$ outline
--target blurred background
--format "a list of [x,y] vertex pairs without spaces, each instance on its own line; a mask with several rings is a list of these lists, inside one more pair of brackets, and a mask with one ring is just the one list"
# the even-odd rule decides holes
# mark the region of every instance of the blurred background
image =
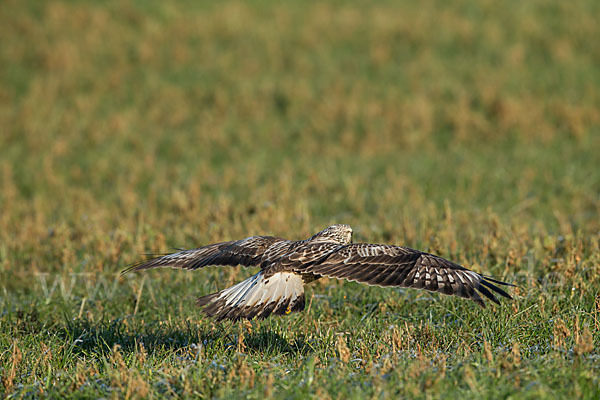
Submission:
[[26,282],[33,271],[116,271],[142,253],[167,251],[171,247],[186,247],[262,233],[302,239],[334,222],[354,225],[357,240],[399,243],[441,253],[470,265],[479,263],[504,275],[533,247],[550,237],[598,234],[600,179],[600,48],[597,44],[599,5],[594,1],[563,2],[521,1],[329,2],[275,3],[160,1],[8,1],[0,4],[0,208],[0,267],[8,286]]
[[[114,275],[145,253],[159,253],[263,233],[301,240],[333,223],[352,224],[356,241],[395,243],[433,252],[476,270],[520,285],[510,291],[518,299],[484,314],[465,302],[420,291],[387,290],[325,280],[317,283],[311,312],[266,321],[262,333],[245,339],[255,349],[233,369],[251,363],[266,391],[274,381],[303,383],[315,370],[315,385],[335,394],[378,388],[381,354],[389,354],[400,379],[385,381],[406,396],[436,382],[440,393],[456,389],[480,395],[483,386],[510,393],[523,377],[523,387],[567,391],[586,384],[598,391],[597,364],[591,357],[573,369],[569,356],[590,353],[599,339],[600,285],[600,5],[599,1],[487,0],[240,2],[130,0],[124,1],[42,1],[2,0],[0,10],[0,345],[6,346],[0,362],[6,392],[64,385],[66,391],[93,377],[89,393],[96,394],[125,380],[114,345],[124,346],[127,364],[145,356],[138,343],[152,349],[143,380],[152,382],[145,396],[162,393],[163,378],[184,395],[188,384],[211,398],[221,388],[219,363],[234,362],[244,342],[235,325],[227,329],[207,322],[193,305],[194,298],[242,279],[253,271],[215,267],[196,274],[155,271],[144,287],[142,275],[119,278]],[[216,362],[190,381],[181,358],[190,343],[210,343],[202,357]],[[397,350],[397,345],[448,358],[450,381],[439,380],[427,361]],[[319,369],[333,356],[348,361],[351,354],[364,362],[354,370]],[[56,357],[35,372],[46,342]],[[228,389],[233,393],[247,382],[243,376]],[[341,342],[330,332],[355,332]],[[492,374],[478,367],[489,362]]]

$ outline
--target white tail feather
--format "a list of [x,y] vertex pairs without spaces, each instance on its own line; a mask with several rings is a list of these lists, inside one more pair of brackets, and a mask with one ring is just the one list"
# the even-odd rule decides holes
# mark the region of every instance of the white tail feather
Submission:
[[204,311],[209,315],[221,319],[229,319],[236,320],[242,318],[251,319],[255,317],[264,318],[271,314],[288,314],[294,311],[301,311],[304,307],[304,295],[303,280],[300,275],[289,272],[279,272],[266,277],[263,271],[231,287],[218,292],[198,299],[198,305],[205,306]]

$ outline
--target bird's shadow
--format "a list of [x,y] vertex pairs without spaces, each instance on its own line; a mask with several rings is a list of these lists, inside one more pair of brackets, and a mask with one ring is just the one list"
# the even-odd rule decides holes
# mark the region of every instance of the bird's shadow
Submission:
[[83,355],[105,355],[117,346],[122,353],[129,353],[139,351],[141,345],[149,352],[169,350],[175,352],[198,348],[202,346],[206,348],[212,347],[232,352],[243,351],[247,352],[268,353],[272,355],[284,354],[297,355],[306,355],[313,352],[312,347],[306,342],[304,334],[296,334],[294,339],[288,339],[264,326],[258,326],[258,329],[248,332],[240,325],[234,324],[209,324],[202,326],[187,322],[181,326],[176,326],[166,323],[155,322],[146,324],[134,324],[128,323],[126,318],[116,320],[95,322],[85,319],[77,319],[68,322],[58,334],[65,339],[72,353]]

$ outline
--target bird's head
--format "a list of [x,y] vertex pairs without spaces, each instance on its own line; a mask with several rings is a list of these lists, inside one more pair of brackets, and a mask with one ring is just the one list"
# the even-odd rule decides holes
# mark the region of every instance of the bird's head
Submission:
[[329,242],[343,244],[348,244],[352,243],[352,229],[349,225],[345,224],[336,224],[331,226],[312,236],[308,241],[313,242]]

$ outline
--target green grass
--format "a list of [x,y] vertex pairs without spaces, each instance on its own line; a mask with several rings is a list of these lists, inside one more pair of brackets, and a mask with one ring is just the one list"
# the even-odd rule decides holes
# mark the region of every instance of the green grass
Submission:
[[[546,1],[304,2],[300,3],[151,1],[8,1],[0,3],[0,394],[13,398],[38,396],[63,397],[341,398],[599,398],[600,282],[600,60],[598,1]],[[351,223],[357,241],[401,244],[438,254],[474,269],[515,283],[514,300],[482,310],[468,301],[411,290],[374,288],[326,279],[308,286],[306,312],[249,323],[214,323],[194,306],[194,298],[237,282],[255,271],[237,268],[209,268],[196,272],[162,270],[119,277],[117,273],[142,255],[261,234],[303,239],[332,223]]]

